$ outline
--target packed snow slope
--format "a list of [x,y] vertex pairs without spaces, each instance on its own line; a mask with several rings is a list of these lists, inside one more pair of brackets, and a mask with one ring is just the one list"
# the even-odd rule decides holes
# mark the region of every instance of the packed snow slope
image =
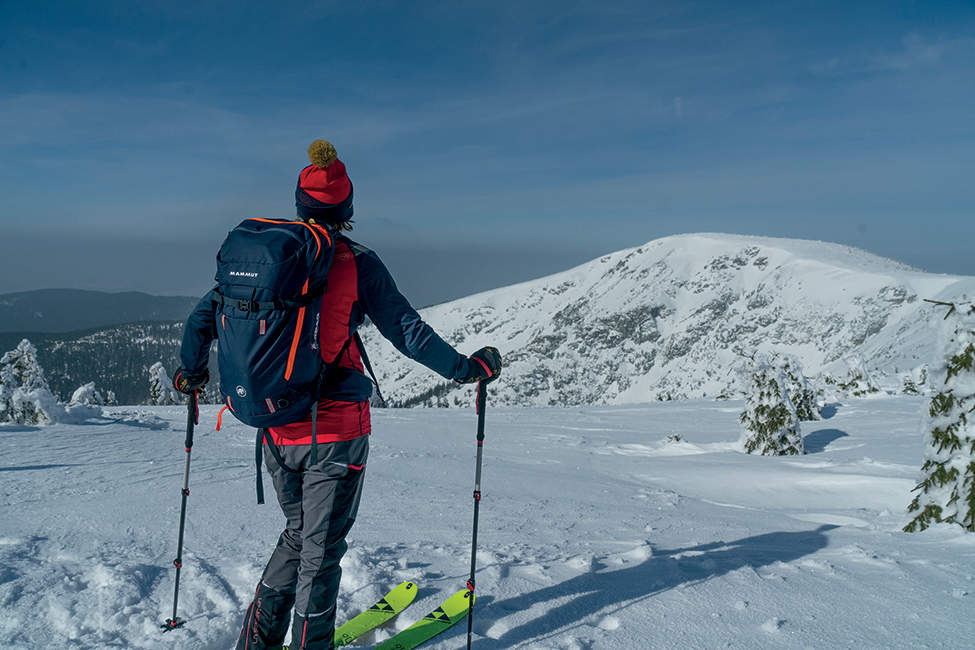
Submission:
[[[749,456],[738,451],[738,402],[687,401],[628,407],[492,408],[489,402],[481,503],[474,647],[479,649],[808,648],[970,648],[975,628],[975,535],[944,524],[915,535],[901,532],[924,452],[917,425],[923,400],[901,397],[850,402],[804,430],[807,456],[779,458]],[[163,635],[157,627],[171,612],[186,411],[180,407],[112,408],[109,419],[37,429],[0,424],[4,456],[0,472],[0,648],[150,648],[228,650],[234,645],[243,613],[285,519],[276,504],[254,505],[253,431],[226,417],[222,432],[212,431],[217,407],[204,406],[193,452],[180,605],[186,628]],[[418,619],[465,584],[468,575],[475,445],[474,409],[377,410],[361,511],[350,536],[338,606],[340,621],[369,606],[392,585],[411,578],[421,586],[417,603],[362,642],[368,647]],[[429,646],[431,650],[463,647],[467,625],[460,625]]]
[[[450,342],[467,354],[486,344],[500,348],[507,364],[498,400],[508,405],[632,404],[659,400],[743,395],[751,356],[757,351],[777,350],[797,355],[807,376],[827,373],[841,380],[848,371],[848,360],[861,359],[884,387],[899,390],[903,374],[930,362],[942,311],[922,301],[975,293],[975,278],[929,274],[854,248],[821,242],[714,234],[672,236],[603,257],[563,273],[483,293],[423,310],[422,316]],[[386,396],[398,405],[457,405],[464,390],[403,357],[371,327],[363,333]]]

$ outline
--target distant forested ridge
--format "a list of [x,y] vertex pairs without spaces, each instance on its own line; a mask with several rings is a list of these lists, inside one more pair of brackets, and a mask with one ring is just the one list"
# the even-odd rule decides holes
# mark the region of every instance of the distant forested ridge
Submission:
[[[179,365],[178,356],[183,330],[183,321],[164,322],[139,322],[67,333],[41,334],[28,332],[0,333],[0,351],[11,350],[25,337],[38,348],[38,358],[52,391],[62,400],[69,399],[74,389],[93,380],[100,391],[114,391],[120,404],[139,404],[148,401],[148,369],[154,362],[161,361],[170,372]],[[211,373],[216,381],[216,364],[212,363]]]
[[0,295],[0,332],[38,332],[59,333],[72,332],[92,328],[147,321],[174,321],[185,320],[199,298],[178,296],[156,296],[139,292],[126,292],[114,293],[68,289],[45,289]]

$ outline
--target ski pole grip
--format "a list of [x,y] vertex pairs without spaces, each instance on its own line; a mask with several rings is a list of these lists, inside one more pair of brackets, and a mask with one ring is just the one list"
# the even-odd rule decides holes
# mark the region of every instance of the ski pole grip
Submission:
[[188,452],[193,447],[193,433],[198,411],[197,400],[197,394],[194,390],[188,401],[187,424],[186,430],[185,447]]
[[477,438],[478,443],[482,443],[484,439],[484,414],[486,405],[487,385],[486,381],[483,380],[478,382],[477,388],[476,403],[478,417]]

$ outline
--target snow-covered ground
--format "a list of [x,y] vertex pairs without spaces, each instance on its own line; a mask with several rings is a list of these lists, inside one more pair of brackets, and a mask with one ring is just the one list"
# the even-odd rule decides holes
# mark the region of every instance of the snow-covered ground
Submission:
[[[786,458],[748,457],[737,450],[739,402],[675,402],[633,407],[490,409],[487,420],[475,633],[477,648],[812,648],[971,647],[975,628],[975,536],[944,525],[916,535],[900,532],[922,460],[921,399],[895,398],[851,402],[804,428],[807,456]],[[231,420],[214,433],[215,407],[204,407],[194,449],[180,613],[189,622],[183,630],[161,635],[158,625],[170,615],[186,411],[180,407],[118,407],[97,423],[36,428],[0,425],[3,454],[0,475],[0,648],[232,648],[241,616],[284,520],[275,504],[254,505],[253,431]],[[370,604],[394,583],[410,578],[422,586],[417,603],[366,642],[380,641],[427,612],[448,594],[463,587],[469,567],[475,420],[472,409],[376,411],[366,490],[346,560],[339,606],[340,621]],[[430,648],[461,647],[467,626],[459,626]]]

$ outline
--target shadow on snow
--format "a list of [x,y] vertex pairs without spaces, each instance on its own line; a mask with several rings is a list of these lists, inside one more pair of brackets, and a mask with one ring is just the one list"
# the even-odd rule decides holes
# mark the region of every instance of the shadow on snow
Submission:
[[40,427],[36,426],[7,423],[1,423],[0,432],[5,433],[23,433],[40,431]]
[[823,406],[820,410],[820,414],[823,419],[830,419],[835,416],[838,411],[840,406],[843,406],[839,403],[830,403]]
[[836,429],[821,429],[804,436],[803,441],[805,451],[807,454],[814,453],[820,453],[826,450],[827,446],[839,438],[848,437],[846,432]]
[[72,463],[70,464],[59,464],[37,465],[14,466],[0,467],[0,472],[15,471],[21,471],[44,470],[57,468],[83,466],[78,463]]
[[[544,612],[541,616],[508,631],[496,639],[482,638],[478,643],[486,648],[507,648],[560,631],[565,628],[585,621],[594,614],[608,614],[608,608],[621,609],[640,599],[648,598],[679,586],[703,582],[745,567],[757,568],[779,562],[789,562],[826,548],[829,540],[824,533],[838,526],[824,525],[811,531],[769,533],[727,542],[720,541],[692,547],[664,550],[654,549],[653,556],[637,565],[613,571],[585,573],[567,581],[513,598],[493,602],[480,611],[484,618],[479,626],[488,630],[494,622],[512,612],[525,612],[535,606],[554,600],[570,600]],[[475,607],[475,619],[479,615]]]

